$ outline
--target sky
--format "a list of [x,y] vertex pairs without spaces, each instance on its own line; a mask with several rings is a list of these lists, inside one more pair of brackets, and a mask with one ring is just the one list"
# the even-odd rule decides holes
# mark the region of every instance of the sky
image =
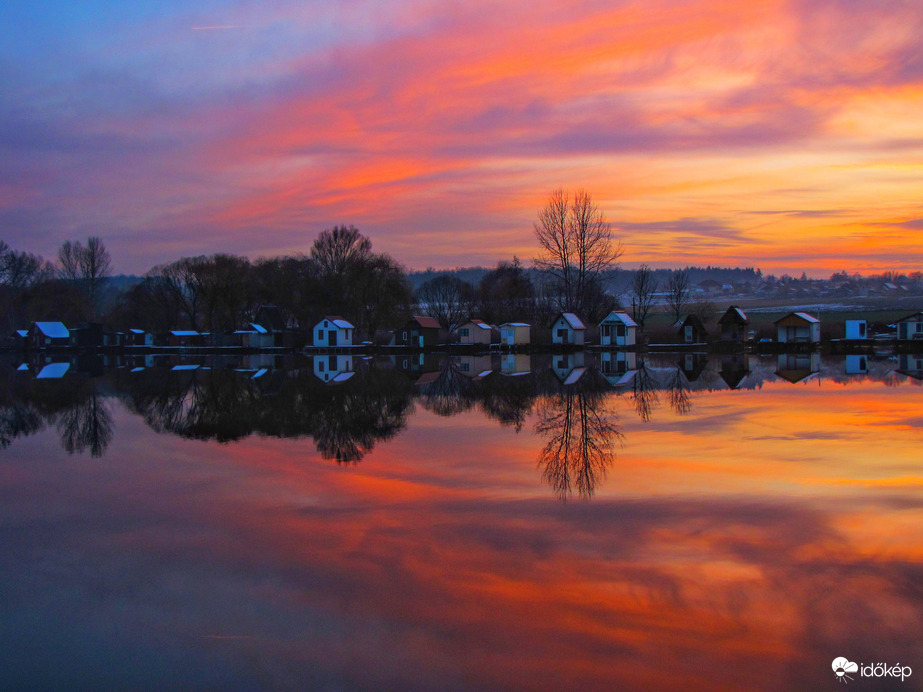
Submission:
[[274,0],[134,2],[7,0],[0,10],[0,237],[13,247],[53,258],[61,242],[100,235],[112,254],[116,273],[137,273],[184,256],[229,252],[253,258],[308,251],[320,230],[351,223],[408,268],[492,265],[516,256],[528,262],[538,253],[532,224],[554,189],[589,191],[623,245],[622,264],[759,266],[765,272],[826,277],[838,270],[864,273],[923,270],[923,4],[916,0],[563,0],[545,7],[524,1],[450,0]]

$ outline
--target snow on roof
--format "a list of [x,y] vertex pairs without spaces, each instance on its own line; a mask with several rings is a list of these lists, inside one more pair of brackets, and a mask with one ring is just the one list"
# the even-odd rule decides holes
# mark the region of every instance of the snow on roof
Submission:
[[502,327],[530,327],[531,325],[527,323],[519,322],[511,322],[500,325]]
[[198,336],[201,334],[194,330],[171,330],[171,334],[175,336]]
[[172,371],[184,371],[195,370],[199,368],[199,365],[176,365],[171,368]]
[[627,313],[615,311],[611,311],[601,324],[608,322],[617,320],[629,327],[637,327],[637,324]]
[[54,379],[61,378],[68,370],[70,366],[70,362],[58,362],[49,364],[42,368],[36,377],[38,379]]
[[565,319],[572,329],[584,329],[586,328],[582,321],[573,313],[565,312],[561,316]]
[[35,325],[46,337],[53,338],[69,338],[70,334],[69,331],[63,323],[59,322],[36,322]]
[[332,320],[333,324],[339,328],[344,329],[355,329],[354,325],[346,320],[341,318],[336,319]]
[[793,314],[811,323],[819,323],[820,320],[806,313],[802,312],[795,312]]
[[132,373],[141,372],[145,370],[145,367],[141,366],[133,368],[129,371]]
[[740,308],[736,306],[732,306],[733,309],[744,322],[748,321],[748,319],[746,315]]
[[17,370],[20,371],[28,371],[29,367],[27,363],[23,363],[18,366]]
[[335,376],[330,382],[333,383],[338,383],[343,382],[351,378],[355,373],[353,372],[343,372]]
[[251,376],[251,379],[256,379],[263,376],[269,371],[268,368],[260,368],[256,373]]
[[28,330],[16,330],[17,335],[24,338],[28,336]]
[[145,334],[144,330],[140,329],[132,328],[128,330],[128,331],[134,334]]
[[491,326],[482,321],[478,319],[471,319],[467,324],[472,324],[483,330],[490,330]]
[[256,323],[250,323],[250,325],[254,331],[260,334],[269,334],[268,330],[263,326]]

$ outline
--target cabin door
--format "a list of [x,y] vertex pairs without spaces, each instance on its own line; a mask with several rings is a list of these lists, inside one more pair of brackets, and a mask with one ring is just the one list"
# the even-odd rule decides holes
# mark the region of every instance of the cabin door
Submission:
[[327,341],[329,346],[337,346],[337,330],[328,330],[328,337]]
[[690,324],[685,327],[685,341],[690,344],[693,340],[693,328]]

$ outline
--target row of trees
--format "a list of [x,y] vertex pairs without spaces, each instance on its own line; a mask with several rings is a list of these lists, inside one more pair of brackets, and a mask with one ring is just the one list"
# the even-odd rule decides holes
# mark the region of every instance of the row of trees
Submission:
[[[58,319],[66,321],[104,320],[117,328],[138,327],[154,331],[182,328],[210,331],[235,330],[255,320],[259,305],[277,305],[286,323],[307,327],[326,314],[341,314],[353,322],[360,333],[371,338],[378,330],[397,324],[415,310],[433,316],[447,329],[473,316],[495,324],[518,319],[535,324],[548,324],[559,311],[574,312],[594,323],[619,306],[606,283],[622,253],[622,245],[613,237],[613,229],[587,192],[554,191],[540,212],[533,228],[540,252],[533,262],[538,272],[527,271],[518,259],[500,263],[474,284],[445,272],[424,282],[414,295],[403,267],[388,255],[374,252],[371,241],[352,226],[336,226],[320,233],[307,254],[251,260],[226,253],[186,258],[152,268],[143,278],[114,300],[106,285],[112,271],[112,260],[101,238],[89,237],[85,243],[67,241],[59,248],[56,265],[29,253],[16,252],[0,241],[0,293],[10,329],[23,326],[33,319]],[[644,265],[632,275],[632,314],[643,329],[658,289],[653,270]],[[676,320],[689,307],[689,275],[684,270],[671,274],[668,299]]]

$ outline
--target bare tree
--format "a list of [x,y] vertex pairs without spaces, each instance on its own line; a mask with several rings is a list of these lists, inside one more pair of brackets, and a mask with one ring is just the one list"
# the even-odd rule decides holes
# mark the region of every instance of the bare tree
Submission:
[[646,264],[642,264],[635,272],[631,289],[633,317],[642,331],[651,308],[657,288],[657,282],[650,267]]
[[621,244],[613,240],[612,228],[586,191],[577,191],[572,198],[561,188],[551,194],[545,207],[539,211],[538,221],[534,225],[534,231],[543,253],[535,261],[535,265],[552,277],[558,288],[560,306],[563,310],[580,312],[589,308],[592,297],[600,295],[599,286],[604,271],[613,268],[622,252]]
[[419,288],[417,296],[421,306],[427,314],[435,318],[443,328],[450,329],[469,316],[476,297],[474,289],[471,285],[457,277],[447,274],[441,274],[426,282]]
[[690,290],[690,282],[688,272],[684,269],[674,271],[671,275],[669,280],[667,301],[673,316],[674,322],[678,322],[687,310],[689,304]]
[[80,242],[65,241],[58,251],[60,274],[63,279],[76,283],[83,293],[89,304],[92,315],[96,317],[99,307],[99,296],[111,272],[111,257],[100,237],[88,237],[86,247]]
[[371,254],[371,241],[360,233],[353,225],[347,226],[336,226],[332,229],[327,229],[320,233],[313,245],[311,251],[311,257],[317,265],[322,274],[335,275],[342,275],[353,266],[367,259]]

